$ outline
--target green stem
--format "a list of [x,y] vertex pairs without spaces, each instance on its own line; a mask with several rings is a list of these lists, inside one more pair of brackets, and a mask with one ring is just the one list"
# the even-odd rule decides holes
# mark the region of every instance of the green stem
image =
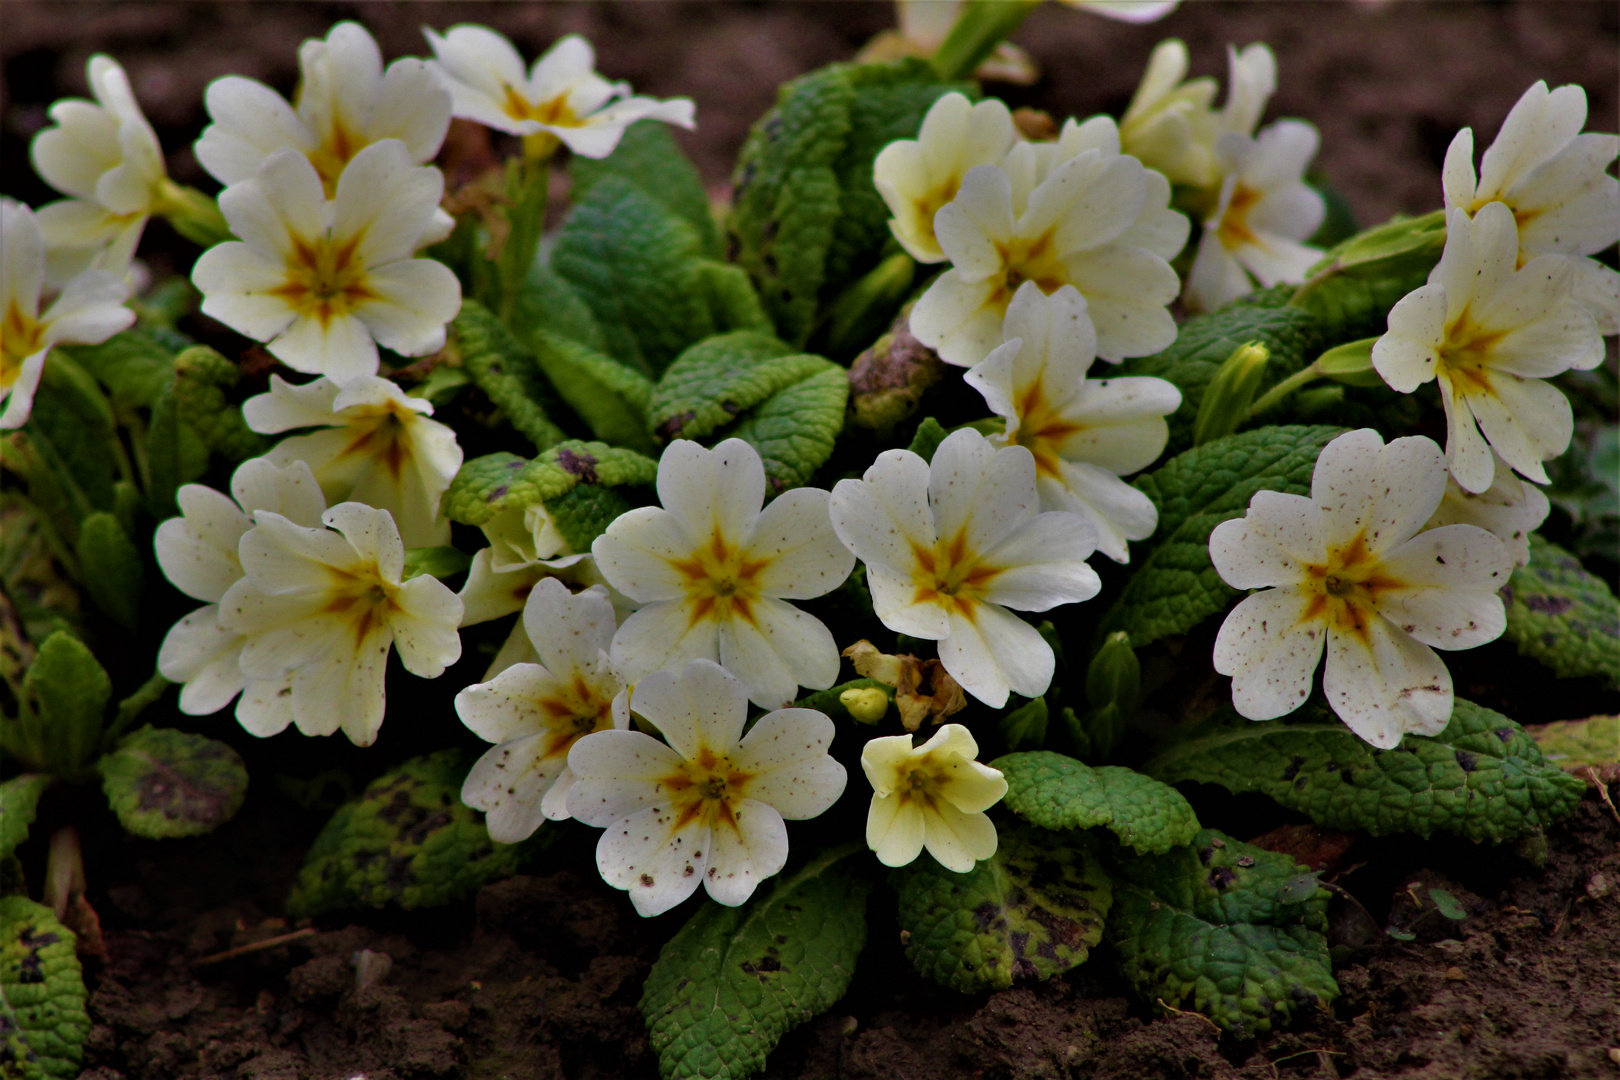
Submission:
[[160,674],[154,673],[145,683],[130,695],[119,702],[116,715],[104,733],[101,742],[103,752],[108,751],[142,713],[148,707],[157,701],[172,683]]
[[946,39],[933,57],[933,65],[943,80],[952,81],[968,79],[995,48],[1020,26],[1041,0],[968,0]]
[[498,267],[501,292],[498,313],[504,322],[509,320],[530,268],[536,257],[546,218],[549,183],[549,154],[539,153],[509,162],[507,180],[509,204],[507,210],[509,232],[499,256]]
[[165,218],[180,235],[205,248],[233,239],[233,235],[215,199],[193,188],[165,179],[152,212]]
[[1251,406],[1246,415],[1246,420],[1253,420],[1275,407],[1301,388],[1322,377],[1315,364],[1309,366],[1277,383]]

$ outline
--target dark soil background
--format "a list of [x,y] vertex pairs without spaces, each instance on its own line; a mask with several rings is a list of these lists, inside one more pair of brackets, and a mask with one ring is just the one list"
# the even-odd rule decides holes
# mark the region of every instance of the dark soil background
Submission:
[[[225,715],[194,721],[171,714],[158,721],[191,725],[255,753],[255,783],[240,817],[211,838],[150,843],[126,838],[89,791],[78,808],[53,793],[22,859],[37,874],[53,820],[88,820],[89,899],[103,919],[109,960],[87,962],[93,1024],[85,1080],[353,1080],[656,1077],[636,1004],[647,969],[683,913],[645,921],[590,872],[595,831],[572,825],[527,871],[448,909],[326,917],[304,928],[284,920],[281,906],[308,844],[345,792],[393,761],[464,736],[451,717],[399,717],[371,752],[290,735],[252,746]],[[883,890],[875,894],[871,936],[849,995],[833,1011],[788,1037],[772,1058],[769,1077],[946,1080],[1399,1078],[1620,1077],[1620,947],[1620,819],[1593,791],[1573,818],[1550,831],[1542,868],[1524,851],[1451,842],[1296,834],[1307,850],[1340,853],[1329,868],[1376,921],[1337,901],[1334,936],[1345,956],[1335,1008],[1294,1031],[1236,1044],[1195,1014],[1158,1018],[1111,976],[1107,956],[1049,984],[971,998],[940,989],[910,973]],[[731,158],[784,79],[852,53],[893,19],[889,3],[68,3],[61,0],[0,0],[0,190],[35,205],[53,197],[29,172],[25,148],[56,97],[84,93],[84,60],[102,50],[123,62],[181,180],[211,189],[188,149],[203,124],[202,89],[222,74],[248,74],[290,94],[299,42],[344,17],[364,21],[390,57],[427,51],[418,27],[479,20],[505,31],[530,57],[567,31],[592,39],[604,73],[652,95],[695,98],[699,130],[681,136],[718,198],[728,190]],[[1304,116],[1323,132],[1318,167],[1365,224],[1440,205],[1439,164],[1455,129],[1471,124],[1482,148],[1523,89],[1538,78],[1587,87],[1591,130],[1620,130],[1620,8],[1610,0],[1527,3],[1189,3],[1159,24],[1137,28],[1048,4],[1015,36],[1045,71],[1035,87],[991,87],[1011,102],[1079,116],[1124,109],[1154,43],[1173,34],[1190,43],[1194,74],[1225,75],[1225,45],[1267,40],[1280,57],[1280,87],[1268,116]],[[1452,659],[1459,693],[1532,723],[1615,708],[1594,685],[1560,683],[1500,645]],[[1272,805],[1203,789],[1190,793],[1204,822],[1249,839],[1289,819]],[[149,233],[157,267],[183,269],[187,248],[158,223]],[[1455,924],[1418,902],[1432,885],[1450,890],[1471,914]],[[293,943],[221,960],[218,952],[304,929]],[[1367,946],[1387,920],[1414,932],[1416,941]],[[156,643],[133,643],[136,667]]]

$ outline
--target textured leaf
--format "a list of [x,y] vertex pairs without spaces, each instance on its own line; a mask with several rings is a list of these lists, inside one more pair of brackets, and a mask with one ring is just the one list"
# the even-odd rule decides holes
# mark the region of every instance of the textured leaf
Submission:
[[1416,219],[1400,219],[1366,230],[1329,250],[1307,276],[1313,277],[1337,263],[1338,272],[1325,275],[1316,283],[1299,290],[1291,305],[1319,318],[1324,335],[1336,342],[1382,334],[1387,328],[1387,315],[1392,306],[1410,292],[1424,285],[1444,250],[1445,216],[1438,211]]
[[1124,589],[1102,620],[1098,635],[1124,630],[1138,649],[1166,635],[1186,633],[1204,619],[1224,610],[1240,593],[1223,582],[1208,556],[1208,536],[1219,523],[1245,514],[1251,497],[1261,489],[1308,495],[1316,458],[1323,446],[1342,431],[1334,427],[1279,426],[1241,433],[1189,450],[1135,481],[1157,506],[1160,519],[1154,537],[1132,552],[1138,565]]
[[579,487],[610,489],[625,486],[651,486],[656,478],[657,462],[637,452],[600,443],[571,440],[558,444],[530,461],[503,452],[466,461],[443,498],[444,512],[452,521],[481,526],[500,513],[544,503],[549,507]]
[[361,796],[340,808],[313,843],[287,902],[288,912],[300,917],[334,909],[383,906],[394,902],[407,909],[447,903],[517,870],[532,849],[530,844],[495,845],[477,812],[461,804],[459,794],[468,766],[459,751],[449,750],[410,760],[369,784]]
[[157,839],[203,835],[232,819],[241,807],[247,790],[248,775],[241,757],[229,745],[192,733],[146,725],[122,739],[115,749],[97,762],[109,804],[126,829],[142,838]]
[[949,433],[935,418],[930,416],[921,421],[908,448],[911,452],[916,453],[926,461],[931,463],[932,457]]
[[92,511],[113,509],[117,459],[110,443],[116,438],[111,407],[95,380],[65,354],[48,357],[26,429],[35,448],[68,493],[75,521]]
[[193,431],[208,449],[234,463],[263,453],[269,446],[269,440],[248,428],[240,408],[228,399],[225,392],[239,381],[240,371],[236,365],[217,351],[206,346],[192,346],[175,357],[173,395],[179,420]]
[[563,279],[542,260],[538,259],[531,265],[523,287],[516,296],[512,315],[509,324],[514,334],[522,340],[529,340],[535,331],[542,329],[569,339],[597,352],[604,352],[606,338],[591,309],[568,282]]
[[1027,826],[1001,830],[996,853],[963,875],[948,871],[926,854],[890,875],[898,897],[900,926],[910,934],[906,954],[919,972],[947,986],[968,993],[1009,987],[1016,978],[1045,980],[1080,965],[1101,938],[1111,901],[1111,886],[1092,845],[1083,836],[1063,837]]
[[1142,768],[1167,783],[1194,781],[1220,784],[1235,792],[1259,791],[1322,825],[1383,835],[1404,831],[1425,837],[1443,831],[1478,841],[1501,842],[1546,825],[1571,811],[1580,798],[1584,784],[1546,760],[1534,742],[1515,722],[1488,709],[1458,698],[1447,729],[1435,738],[1407,734],[1398,747],[1387,751],[1372,747],[1350,732],[1326,707],[1315,701],[1282,720],[1256,723],[1225,708],[1211,720],[1192,729]]
[[1120,960],[1122,972],[1143,996],[1181,1010],[1202,1013],[1239,1037],[1248,1038],[1292,1018],[1297,1010],[1319,1008],[1338,995],[1325,939],[1327,891],[1317,887],[1301,898],[1294,886],[1306,869],[1287,856],[1245,844],[1213,830],[1202,830],[1186,848],[1127,861],[1115,886],[1116,901],[1106,933]]
[[128,629],[134,629],[140,617],[140,603],[144,580],[144,566],[139,551],[112,513],[96,512],[82,520],[76,550],[85,589],[101,610]]
[[112,690],[110,678],[88,648],[69,632],[57,631],[44,640],[24,680],[25,705],[38,725],[41,747],[41,763],[53,771],[71,775],[90,762],[101,733],[103,715]]
[[1620,763],[1620,715],[1606,715],[1534,726],[1525,729],[1540,748],[1548,762],[1567,770],[1586,767],[1613,768]]
[[720,437],[737,437],[749,443],[761,454],[770,495],[808,483],[814,473],[831,455],[835,441],[842,429],[848,395],[847,370],[824,359],[818,371],[776,393],[756,407],[744,413],[737,423],[719,433]]
[[1032,751],[1005,755],[990,764],[1003,772],[1009,788],[1003,801],[1009,809],[1039,827],[1054,830],[1108,827],[1125,843],[1142,854],[1161,853],[1188,842],[1201,826],[1186,799],[1171,786],[1123,767],[1109,766],[1094,768],[1072,758],[1049,751]]
[[163,519],[177,512],[175,494],[180,486],[198,480],[208,469],[209,449],[200,436],[181,419],[172,379],[153,403],[146,438],[149,480],[147,494],[148,509],[154,518]]
[[64,348],[75,361],[109,389],[116,398],[135,406],[150,407],[169,384],[174,371],[174,356],[161,337],[148,328],[138,326],[117,334],[97,345],[73,345]]
[[537,363],[558,393],[602,441],[648,453],[656,449],[645,422],[646,407],[654,386],[645,376],[614,359],[560,335],[539,329],[530,337]]
[[665,945],[647,977],[640,1005],[664,1080],[739,1080],[763,1069],[768,1054],[783,1034],[836,1003],[847,989],[866,938],[865,904],[871,885],[838,865],[849,851],[824,853],[801,869],[764,887],[747,904],[732,908],[708,901]]
[[1559,677],[1597,677],[1613,688],[1620,687],[1620,602],[1605,581],[1586,570],[1575,556],[1536,534],[1531,534],[1529,564],[1516,570],[1503,594],[1507,604],[1507,625],[1503,637],[1515,643],[1520,653],[1547,665]]
[[552,392],[534,359],[514,337],[502,322],[475,300],[466,299],[452,326],[452,347],[475,382],[504,413],[508,421],[539,450],[544,451],[564,440],[565,434],[547,415],[545,402]]
[[52,782],[52,777],[36,774],[22,774],[0,784],[0,861],[8,858],[27,837],[36,813],[38,801],[45,790]]
[[59,923],[51,910],[20,895],[0,896],[0,1075],[10,1080],[71,1080],[78,1075],[90,1023],[85,1007],[86,995],[74,934]]
[[615,150],[606,158],[598,160],[575,155],[568,166],[572,181],[571,198],[580,200],[600,181],[610,176],[627,180],[658,201],[697,231],[703,252],[711,257],[720,256],[720,243],[701,174],[680,149],[668,125],[655,120],[644,120],[628,126]]

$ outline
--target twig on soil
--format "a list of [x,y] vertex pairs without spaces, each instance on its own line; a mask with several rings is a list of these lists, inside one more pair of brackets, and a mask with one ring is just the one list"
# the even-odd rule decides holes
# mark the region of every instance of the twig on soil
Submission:
[[1601,799],[1615,819],[1620,823],[1620,811],[1612,800],[1608,790],[1608,785],[1600,777],[1596,769],[1589,765],[1575,771],[1596,788]]
[[314,935],[317,931],[312,927],[305,928],[259,941],[250,943],[197,959],[192,965],[193,967],[211,964],[275,947]]
[[1181,1010],[1169,1005],[1161,998],[1157,998],[1156,1003],[1167,1012],[1176,1016],[1193,1016],[1207,1023],[1215,1032],[1219,1036],[1222,1030],[1218,1024],[1204,1014],[1189,1010]]

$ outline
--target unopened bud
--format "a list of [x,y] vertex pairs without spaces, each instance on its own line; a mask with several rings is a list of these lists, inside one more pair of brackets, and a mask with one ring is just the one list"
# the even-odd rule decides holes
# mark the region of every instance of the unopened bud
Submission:
[[1383,385],[1383,381],[1372,364],[1372,349],[1378,338],[1368,338],[1344,344],[1324,352],[1312,366],[1318,374],[1341,384],[1359,387],[1374,387]]
[[1219,368],[1205,389],[1193,429],[1193,444],[1199,445],[1230,435],[1245,420],[1254,401],[1270,357],[1267,347],[1257,342],[1251,342],[1238,347]]
[[874,687],[845,689],[839,696],[840,703],[848,712],[852,718],[862,723],[873,724],[882,719],[887,711],[889,703],[888,695],[882,690]]
[[1087,698],[1094,709],[1101,709],[1114,704],[1125,714],[1135,711],[1140,693],[1140,669],[1138,660],[1131,646],[1128,632],[1117,631],[1109,635],[1089,665],[1086,688]]
[[923,392],[944,377],[946,367],[933,350],[924,345],[910,333],[906,321],[902,318],[894,329],[857,357],[850,370],[850,400],[854,425],[886,434],[917,411]]

